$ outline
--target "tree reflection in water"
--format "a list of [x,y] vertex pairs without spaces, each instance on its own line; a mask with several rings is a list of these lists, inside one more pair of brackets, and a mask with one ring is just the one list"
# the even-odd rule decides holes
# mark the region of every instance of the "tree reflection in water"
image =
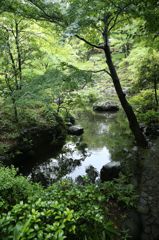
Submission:
[[72,142],[69,142],[66,144],[64,146],[61,153],[58,155],[56,159],[54,158],[49,159],[49,161],[45,162],[34,168],[33,168],[31,173],[29,176],[33,181],[40,182],[44,185],[48,185],[58,180],[72,172],[76,167],[81,165],[81,162],[85,160],[90,154],[87,149],[87,145],[82,143],[80,145],[80,138],[79,140],[76,144]]

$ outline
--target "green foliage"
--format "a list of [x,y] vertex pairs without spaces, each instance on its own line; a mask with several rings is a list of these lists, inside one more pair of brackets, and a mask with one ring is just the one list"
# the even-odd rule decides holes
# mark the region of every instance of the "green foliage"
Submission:
[[153,110],[149,110],[145,113],[143,113],[139,114],[138,119],[139,117],[140,122],[143,122],[147,124],[147,125],[157,123],[158,125],[159,121],[159,112],[157,112]]
[[13,168],[9,169],[9,168],[0,167],[0,212],[5,211],[5,209],[9,209],[14,205],[22,200],[25,201],[27,201],[28,197],[35,191],[41,190],[42,188],[36,184],[33,184],[26,179],[25,177],[21,176],[17,176],[17,171]]
[[140,122],[143,122],[147,124],[154,123],[158,123],[159,121],[159,114],[156,110],[156,105],[155,101],[154,92],[153,90],[147,89],[148,90],[143,90],[141,91],[137,94],[132,97],[131,98],[130,100],[132,105],[133,105],[135,110],[136,110],[138,118],[139,118]]
[[[145,40],[141,35],[136,42],[137,33],[144,34],[144,26],[155,34],[158,24],[157,5],[155,1],[136,2],[129,5],[129,0],[100,1],[94,0],[90,1],[74,0],[64,1],[25,0],[5,1],[1,0],[0,5],[0,10],[14,13],[15,14],[3,13],[0,19],[1,23],[0,30],[1,35],[0,44],[0,65],[2,70],[0,74],[0,92],[1,96],[0,103],[1,110],[0,115],[0,152],[5,151],[15,143],[21,129],[26,127],[43,125],[47,126],[56,124],[56,114],[65,115],[69,107],[70,111],[78,110],[82,107],[86,109],[107,92],[103,91],[108,85],[99,84],[97,76],[94,88],[84,87],[92,81],[92,71],[97,65],[97,70],[105,69],[105,59],[99,48],[98,57],[94,56],[89,63],[79,59],[86,47],[79,42],[79,38],[73,41],[71,37],[79,35],[87,39],[84,43],[89,43],[89,47],[94,50],[93,46],[103,44],[103,32],[106,28],[112,50],[117,53],[113,59],[118,66],[120,75],[124,80],[125,87],[133,87],[138,94],[132,97],[131,102],[134,106],[140,120],[147,123],[158,122],[158,113],[154,111],[155,101],[152,90],[152,82],[154,78],[158,80],[159,55],[155,52],[154,56],[150,58],[152,53],[151,49],[145,46]],[[111,209],[121,204],[124,208],[133,206],[135,199],[133,188],[123,178],[116,182],[112,182],[96,185],[85,184],[84,186],[79,186],[67,180],[63,180],[44,190],[40,187],[29,182],[23,176],[16,176],[16,170],[0,168],[0,208],[3,213],[0,220],[1,238],[6,239],[78,239],[91,239],[113,239],[117,231],[111,217]],[[112,153],[115,158],[119,157],[119,152],[125,144],[132,145],[132,139],[127,137],[131,134],[125,121],[120,121],[116,119],[111,125],[109,135],[104,133],[102,137],[111,147]],[[19,26],[19,51],[16,41],[15,24],[18,20]],[[146,25],[144,25],[143,19],[136,19],[136,5],[139,16],[140,9],[142,17],[146,20]],[[54,101],[60,97],[64,101],[60,106]],[[17,109],[19,123],[15,123],[14,114]],[[99,70],[98,75],[101,81],[106,77]],[[64,34],[61,40],[59,34],[61,28]],[[105,26],[104,17],[106,18],[109,26]],[[99,128],[94,124],[91,131]],[[98,138],[92,141],[97,141],[100,147],[100,139]],[[146,90],[139,92],[140,88],[146,88]],[[36,23],[28,18],[37,19]],[[21,70],[19,66],[19,60],[21,60]],[[45,20],[51,23],[43,22],[39,20]],[[124,52],[126,59],[122,60]],[[92,133],[87,137],[92,138]],[[157,24],[153,24],[155,18]],[[94,61],[98,62],[95,67]],[[22,55],[20,59],[18,52]],[[155,12],[153,17],[153,7]],[[27,19],[22,18],[27,15]]]
[[143,88],[152,87],[150,88],[154,87],[154,82],[158,83],[159,81],[159,55],[158,53],[152,54],[150,52],[148,56],[145,56],[144,60],[139,63],[141,64],[138,71],[139,73],[139,87],[143,89]]
[[129,56],[125,59],[123,59],[119,65],[122,71],[121,74],[122,78],[127,79],[127,85],[129,80],[132,85],[131,87],[134,89],[134,92],[141,90],[139,89],[148,88],[153,88],[154,86],[154,79],[156,79],[158,83],[158,74],[159,56],[157,52],[153,48],[146,46],[144,41],[141,41],[140,44],[136,45],[135,46],[131,51]]
[[[74,183],[68,180],[63,180],[54,184],[46,190],[46,194],[42,198],[50,200],[52,197],[60,203],[64,203],[69,209],[73,209],[76,217],[76,227],[77,225],[76,232],[77,236],[80,236],[76,239],[84,239],[85,234],[90,237],[97,236],[102,232],[105,231],[108,237],[112,236],[116,233],[112,222],[105,217],[104,210],[102,206],[104,204],[105,198],[101,193],[99,187],[94,185],[89,185],[81,186]],[[93,228],[92,230],[92,226],[94,226]]]
[[68,209],[65,205],[53,200],[43,201],[39,198],[36,202],[31,202],[25,203],[21,202],[13,207],[11,211],[6,214],[2,214],[0,224],[1,239],[13,239],[17,240],[24,239],[45,239],[64,240],[70,234],[74,234],[76,229],[75,222],[77,219],[75,218],[73,210]]
[[[118,220],[122,218],[122,213],[119,209],[120,205],[125,208],[133,206],[136,200],[134,189],[131,184],[127,184],[127,179],[122,176],[118,181],[101,183],[97,185],[90,184],[86,181],[84,185],[78,185],[67,179],[58,182],[45,189],[43,189],[38,185],[30,183],[27,179],[21,176],[17,176],[15,169],[1,168],[0,171],[0,184],[1,205],[0,222],[0,238],[3,240],[16,239],[14,240],[31,239],[49,239],[60,240],[67,239],[71,240],[78,239],[76,240],[113,239],[121,234],[111,216],[114,208],[118,209]],[[6,205],[7,203],[11,205]]]
[[5,99],[5,101],[0,103],[2,109],[0,115],[0,130],[1,132],[0,139],[1,146],[0,150],[0,154],[2,155],[15,144],[17,139],[20,134],[22,129],[27,128],[33,127],[34,126],[38,127],[45,126],[56,126],[58,121],[57,120],[56,106],[52,106],[52,100],[51,100],[48,105],[48,101],[42,100],[35,98],[30,98],[30,95],[26,95],[24,98],[22,93],[17,102],[18,113],[19,121],[17,124],[15,121],[12,106],[10,99]]
[[141,113],[141,112],[145,113],[148,110],[152,110],[155,106],[155,101],[153,93],[153,91],[148,89],[147,90],[143,90],[141,91],[137,94],[132,97],[131,98],[131,102],[134,107],[135,107],[136,111]]
[[75,113],[76,113],[81,110],[82,112],[85,108],[85,110],[91,107],[92,107],[93,103],[97,101],[98,97],[98,91],[95,90],[95,89],[88,87],[86,87],[86,88],[79,91],[75,91],[73,92],[66,98],[65,103],[69,110],[71,110]]
[[145,24],[146,30],[150,33],[156,34],[158,30],[157,30],[159,25],[158,2],[155,0],[145,0],[143,1],[137,1],[138,5],[138,14],[143,17],[146,21]]
[[[119,65],[119,69],[122,79],[126,81],[127,85],[128,85],[132,86],[130,87],[133,88],[135,83],[136,85],[138,81],[138,69],[140,68],[141,64],[148,55],[149,57],[149,48],[143,46],[142,42],[141,44],[135,46],[131,51],[128,57],[124,59],[123,60]],[[136,91],[138,90],[136,89],[135,89]],[[140,62],[139,60],[140,58]]]

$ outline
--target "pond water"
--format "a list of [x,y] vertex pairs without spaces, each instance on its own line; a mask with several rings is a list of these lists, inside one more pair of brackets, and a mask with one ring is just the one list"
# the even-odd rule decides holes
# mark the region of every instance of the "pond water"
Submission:
[[95,113],[90,111],[88,112],[83,112],[78,114],[76,123],[81,125],[84,129],[84,134],[80,136],[68,136],[66,143],[63,147],[60,153],[55,156],[50,157],[40,164],[32,168],[31,172],[29,176],[31,178],[34,180],[39,179],[47,182],[54,181],[66,177],[72,178],[74,180],[79,176],[83,176],[89,172],[90,166],[96,171],[97,176],[100,171],[102,166],[110,162],[112,158],[109,150],[108,143],[110,127],[116,118],[116,114],[106,113]]

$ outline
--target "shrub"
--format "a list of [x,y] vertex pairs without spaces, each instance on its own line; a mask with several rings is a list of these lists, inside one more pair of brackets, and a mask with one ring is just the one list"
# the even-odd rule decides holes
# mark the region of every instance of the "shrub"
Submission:
[[[16,240],[40,239],[61,240],[65,239],[72,240],[104,240],[119,239],[121,231],[119,230],[120,222],[122,219],[125,208],[134,206],[136,198],[133,186],[127,182],[127,179],[123,177],[116,181],[94,184],[90,184],[87,179],[84,181],[84,185],[79,185],[68,179],[64,179],[57,182],[45,189],[36,184],[32,183],[22,176],[17,176],[16,170],[2,167],[0,170],[0,192],[1,196],[0,229],[0,239],[5,240],[11,239]],[[114,211],[119,214],[117,217],[113,215]]]
[[136,111],[139,112],[146,112],[147,110],[151,110],[155,108],[155,102],[153,94],[153,91],[149,89],[145,90],[143,90],[139,93],[136,95],[132,97],[131,98],[130,100],[132,105],[134,106]]
[[146,123],[147,125],[157,123],[159,123],[159,112],[157,112],[153,110],[149,110],[145,113],[143,113],[139,114],[139,120],[142,122]]
[[6,214],[2,214],[0,222],[0,233],[1,239],[9,239],[20,240],[36,239],[61,240],[65,239],[70,233],[74,234],[76,229],[75,224],[76,220],[72,210],[68,209],[65,205],[52,200],[46,201],[39,199],[35,202],[31,202],[25,203],[21,202],[13,207],[13,209]]
[[10,208],[17,203],[19,203],[21,200],[26,201],[31,194],[36,190],[36,192],[40,191],[43,189],[37,184],[33,184],[26,179],[25,177],[21,176],[17,176],[17,172],[14,168],[10,168],[0,167],[0,211]]

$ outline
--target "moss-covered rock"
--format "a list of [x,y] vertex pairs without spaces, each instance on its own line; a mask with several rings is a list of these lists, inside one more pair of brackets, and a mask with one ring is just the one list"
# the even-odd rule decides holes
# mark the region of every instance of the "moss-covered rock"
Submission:
[[1,162],[5,165],[10,165],[12,164],[19,167],[21,164],[26,166],[27,163],[32,165],[36,164],[36,160],[41,159],[41,157],[50,152],[51,151],[52,153],[57,151],[62,146],[63,146],[66,135],[66,130],[65,125],[63,121],[60,117],[56,117],[56,122],[52,125],[50,124],[46,125],[36,125],[25,128],[23,128],[19,131],[19,135],[15,138],[14,143],[10,145],[10,147],[4,154],[0,156]]

